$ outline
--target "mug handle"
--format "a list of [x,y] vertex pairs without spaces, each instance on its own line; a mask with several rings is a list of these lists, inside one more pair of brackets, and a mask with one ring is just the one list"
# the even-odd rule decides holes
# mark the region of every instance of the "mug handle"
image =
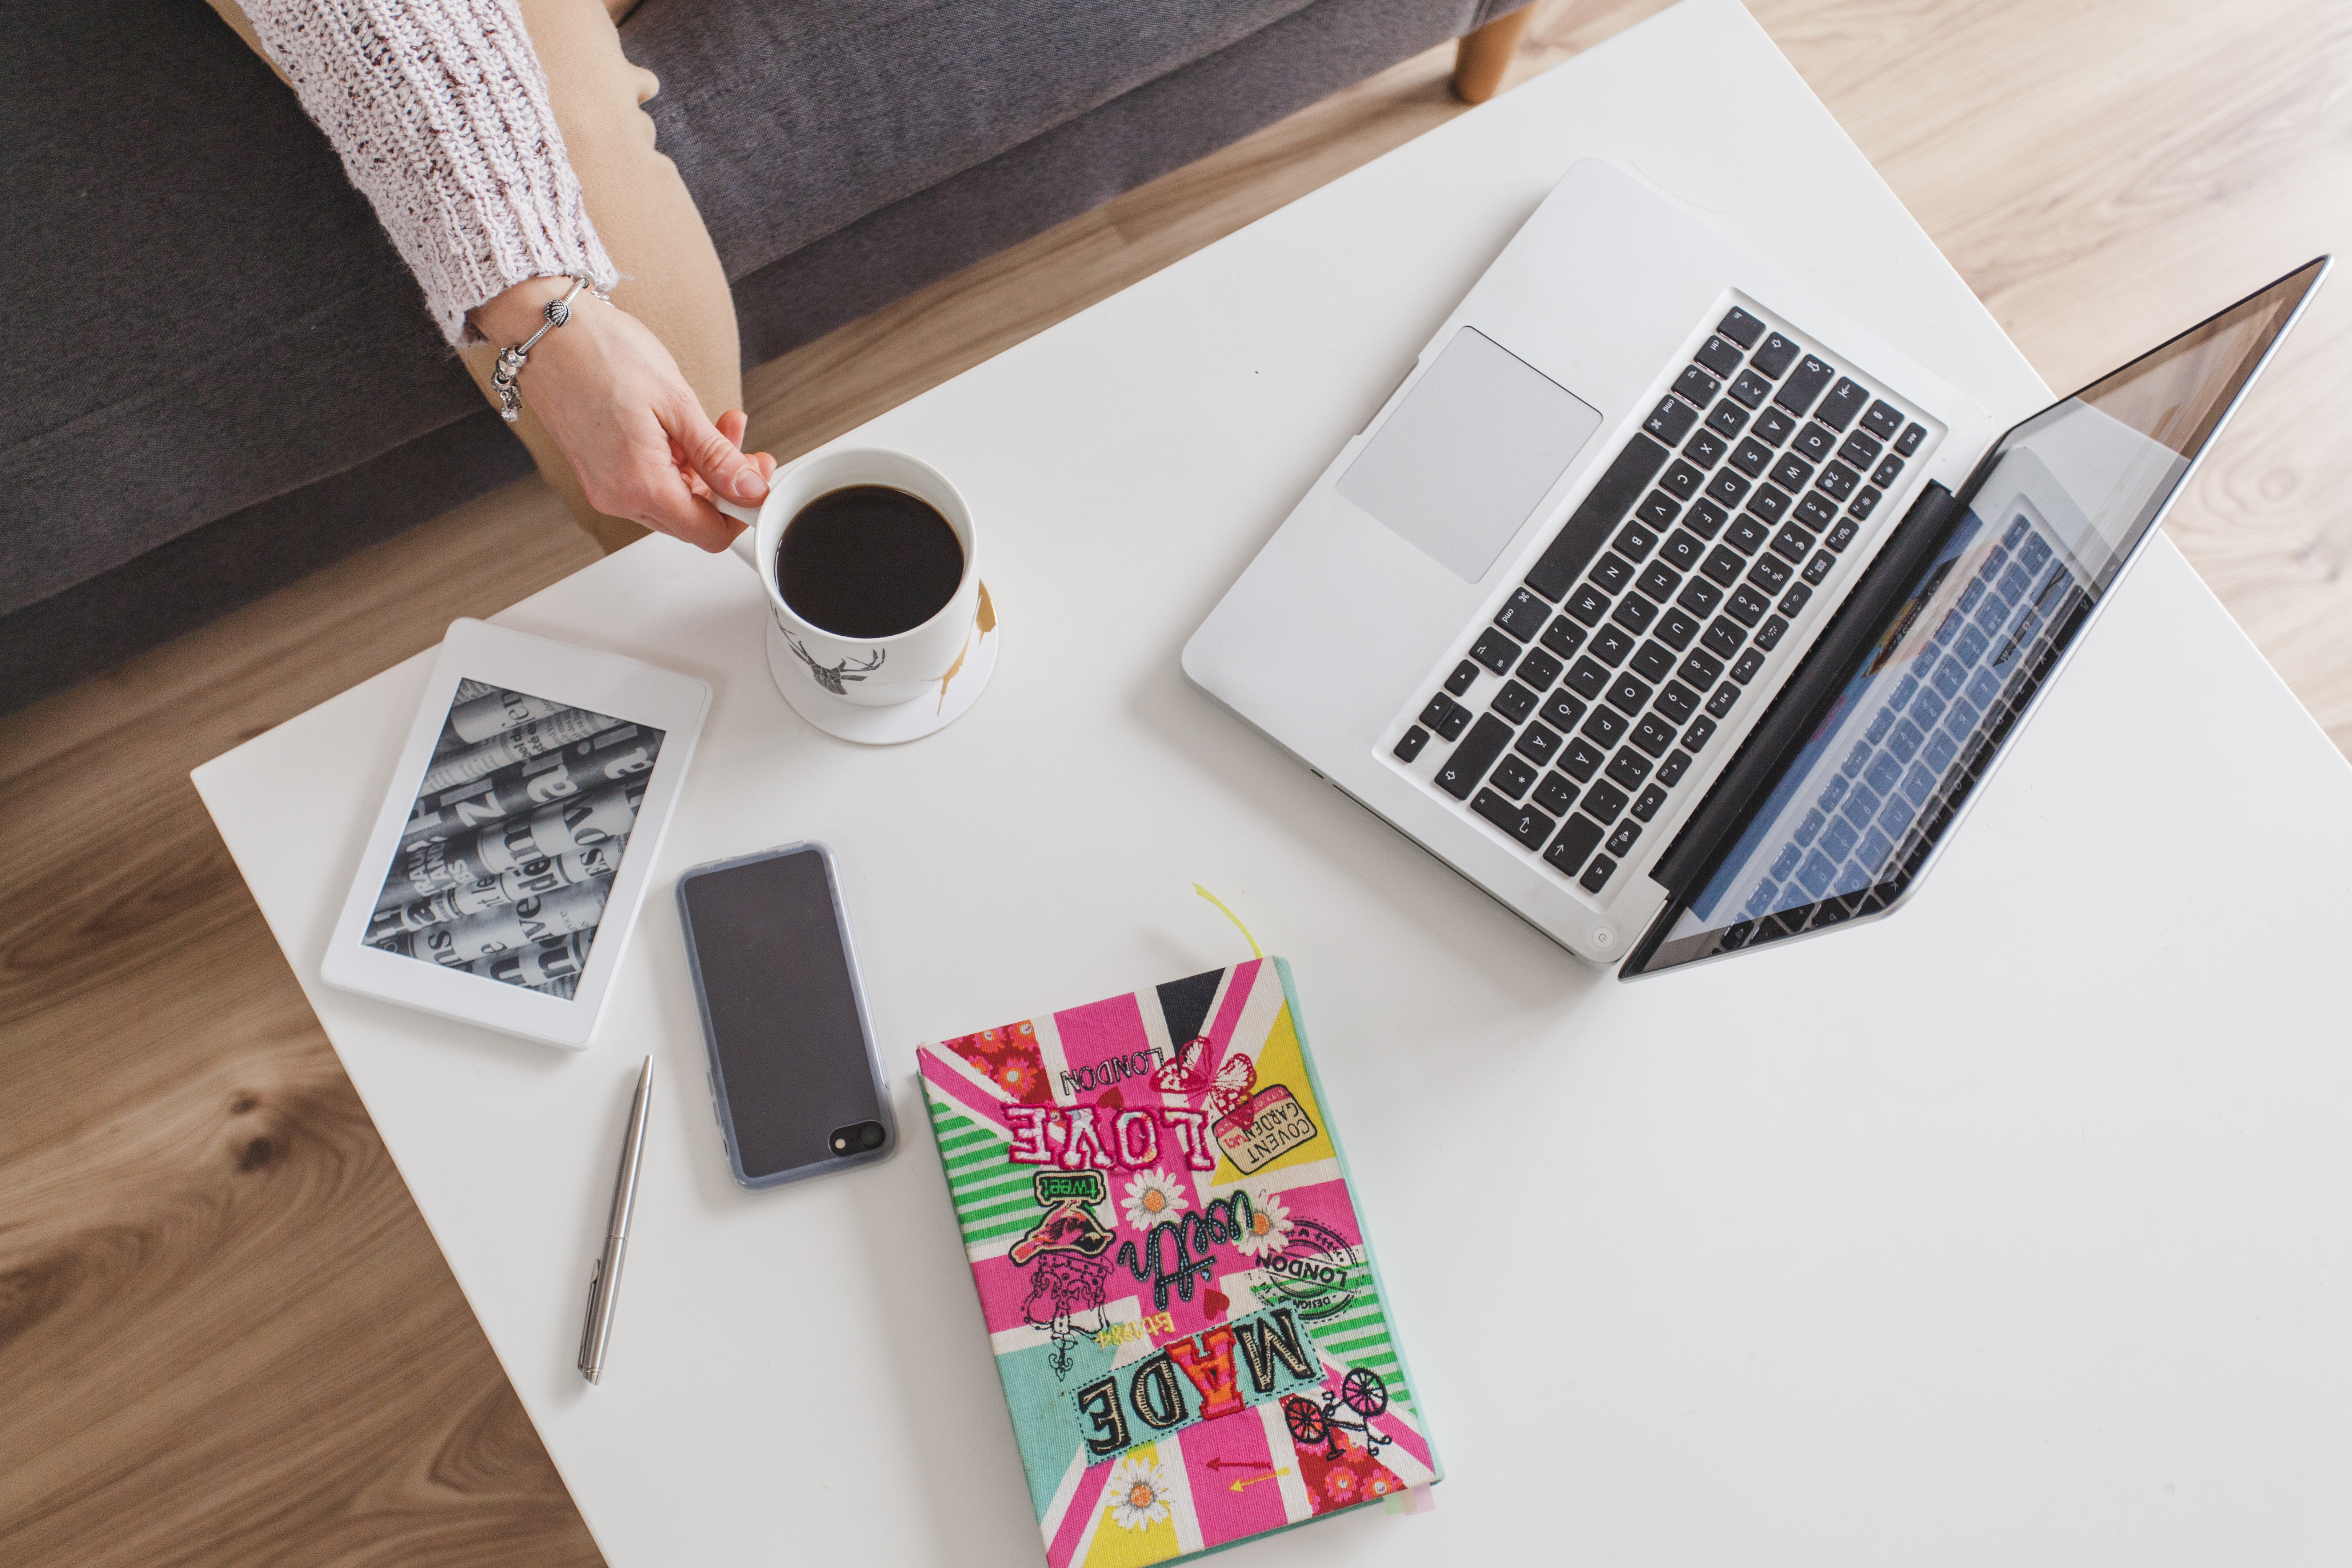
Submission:
[[761,511],[715,496],[709,500],[722,513],[749,525],[731,541],[730,547],[732,552],[758,575],[763,576],[757,555],[756,539]]

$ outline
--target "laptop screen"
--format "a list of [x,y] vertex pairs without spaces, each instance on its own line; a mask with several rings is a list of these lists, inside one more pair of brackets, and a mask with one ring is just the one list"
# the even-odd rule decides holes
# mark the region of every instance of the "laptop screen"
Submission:
[[1814,719],[1809,734],[1724,851],[1675,907],[1663,938],[1627,963],[1629,977],[1819,930],[1888,908],[1914,880],[2095,605],[2164,514],[2185,477],[2324,269],[2322,258],[2007,432],[1963,489],[1949,523]]

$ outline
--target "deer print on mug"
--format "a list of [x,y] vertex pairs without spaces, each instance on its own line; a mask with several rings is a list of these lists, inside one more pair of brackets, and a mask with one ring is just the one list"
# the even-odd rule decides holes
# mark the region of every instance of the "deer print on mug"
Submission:
[[863,681],[869,673],[881,668],[887,658],[887,650],[877,647],[872,649],[870,658],[854,666],[845,658],[831,666],[820,665],[798,638],[787,633],[786,639],[794,653],[807,667],[814,679],[824,689],[836,696],[846,695],[845,682]]

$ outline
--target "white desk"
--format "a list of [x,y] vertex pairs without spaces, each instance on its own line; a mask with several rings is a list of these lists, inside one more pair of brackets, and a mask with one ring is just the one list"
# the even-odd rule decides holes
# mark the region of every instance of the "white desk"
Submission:
[[[873,752],[823,739],[789,713],[761,665],[758,589],[736,563],[653,540],[520,604],[501,621],[694,672],[717,692],[701,752],[596,1047],[576,1058],[320,989],[321,948],[423,681],[421,656],[197,771],[198,785],[593,1531],[614,1564],[1037,1563],[1038,1541],[938,1168],[909,1086],[912,1045],[1232,961],[1239,943],[1189,884],[1203,880],[1291,959],[1449,1479],[1432,1516],[1352,1515],[1237,1551],[1232,1563],[2080,1563],[2342,1561],[2351,1547],[2352,1056],[2343,1018],[2352,773],[2167,543],[2154,546],[1910,910],[1884,924],[1636,986],[1584,969],[1211,706],[1177,672],[1181,643],[1455,300],[1570,162],[1598,153],[1665,184],[1758,249],[1802,245],[1850,289],[1854,312],[1999,413],[2037,406],[2044,390],[1761,33],[1729,0],[1694,0],[877,420],[859,436],[926,454],[971,496],[1006,639],[995,684],[961,724],[911,748]],[[730,1184],[702,1088],[702,1047],[668,887],[685,866],[813,835],[838,850],[908,1142],[885,1167],[757,1195]],[[643,1194],[606,1384],[589,1390],[571,1367],[637,1055],[662,1058]],[[1653,89],[1692,77],[1741,83],[1739,125],[1657,109]],[[1772,149],[1769,178],[1738,177],[1717,147]],[[2190,890],[2226,894],[2232,923],[2194,913]]]

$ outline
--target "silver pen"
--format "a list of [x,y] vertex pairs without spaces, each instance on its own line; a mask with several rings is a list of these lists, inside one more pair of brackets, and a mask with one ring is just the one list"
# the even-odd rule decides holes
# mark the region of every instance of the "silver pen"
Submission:
[[649,1054],[638,1079],[616,1180],[604,1250],[592,1275],[583,1332],[577,1364],[579,1371],[592,1385],[600,1381],[610,1334],[647,1127],[654,1062]]

